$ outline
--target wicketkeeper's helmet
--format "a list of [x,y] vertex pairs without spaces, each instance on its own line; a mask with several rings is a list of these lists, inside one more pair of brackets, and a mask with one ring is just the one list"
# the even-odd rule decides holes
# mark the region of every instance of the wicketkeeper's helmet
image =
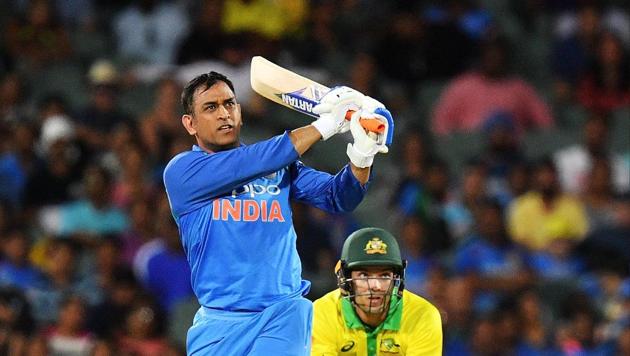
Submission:
[[337,278],[337,283],[344,296],[350,298],[354,297],[353,286],[351,276],[351,271],[364,267],[376,266],[391,267],[394,272],[394,286],[392,293],[401,297],[404,287],[404,275],[407,262],[402,259],[399,247],[395,237],[384,229],[378,228],[363,228],[352,233],[345,241],[342,249],[341,258],[338,262],[335,271]]

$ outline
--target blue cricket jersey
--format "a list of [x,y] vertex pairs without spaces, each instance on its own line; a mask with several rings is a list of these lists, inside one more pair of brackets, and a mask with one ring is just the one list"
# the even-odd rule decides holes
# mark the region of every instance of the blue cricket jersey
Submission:
[[192,150],[179,154],[170,161],[164,171],[164,182],[173,215],[179,227],[180,235],[191,269],[191,284],[200,304],[206,307],[225,310],[259,311],[277,302],[307,294],[311,283],[301,279],[301,263],[296,250],[296,234],[293,227],[290,203],[292,199],[307,203],[329,212],[345,212],[353,210],[363,199],[367,186],[361,186],[348,165],[334,176],[303,165],[287,133],[261,142],[215,153],[208,153],[194,145]]

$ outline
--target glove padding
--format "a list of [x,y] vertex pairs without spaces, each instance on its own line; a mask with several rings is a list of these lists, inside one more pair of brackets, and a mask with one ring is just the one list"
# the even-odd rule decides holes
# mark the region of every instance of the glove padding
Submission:
[[321,100],[320,103],[313,108],[313,113],[318,114],[319,118],[311,124],[321,133],[323,141],[338,133],[350,130],[350,122],[345,119],[347,111],[352,110],[358,112],[361,108],[365,96],[356,90],[343,86],[332,88]]
[[388,153],[388,148],[386,145],[386,134],[366,133],[365,129],[359,124],[359,118],[375,118],[382,121],[387,124],[388,119],[381,115],[373,113],[359,112],[355,112],[350,121],[350,128],[354,141],[353,143],[349,143],[347,147],[347,154],[352,164],[357,167],[362,168],[370,167],[373,163],[374,156],[378,153]]
[[392,116],[390,112],[385,107],[381,102],[368,96],[364,96],[363,102],[361,107],[363,112],[372,113],[379,115],[378,119],[382,121],[385,125],[385,130],[382,135],[385,137],[385,145],[390,146],[393,140],[394,126],[394,121]]

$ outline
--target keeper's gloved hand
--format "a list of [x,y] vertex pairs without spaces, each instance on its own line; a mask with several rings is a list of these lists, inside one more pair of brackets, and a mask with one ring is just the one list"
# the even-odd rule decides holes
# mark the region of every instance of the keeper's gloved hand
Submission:
[[[364,128],[359,124],[359,117],[368,118],[375,118],[387,123],[388,119],[381,114],[363,112],[354,112],[350,121],[350,130],[352,134],[354,142],[347,145],[347,154],[352,164],[357,167],[362,168],[370,167],[373,163],[374,156],[378,153],[388,153],[388,148],[386,144],[387,138],[387,127],[383,134],[378,134],[371,132],[367,133]],[[392,120],[390,114],[389,120]]]
[[322,97],[320,103],[313,108],[313,112],[319,115],[318,119],[311,124],[322,134],[322,139],[325,140],[338,133],[348,131],[350,127],[350,122],[345,119],[347,111],[352,110],[357,112],[361,109],[365,96],[356,90],[344,86],[340,86],[332,89]]

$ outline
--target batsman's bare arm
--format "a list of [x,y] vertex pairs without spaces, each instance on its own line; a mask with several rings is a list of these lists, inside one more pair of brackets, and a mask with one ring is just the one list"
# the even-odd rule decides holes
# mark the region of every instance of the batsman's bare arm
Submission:
[[[289,137],[295,149],[301,157],[313,144],[314,144],[322,138],[321,134],[312,124],[292,130],[289,134]],[[364,168],[360,168],[350,163],[352,172],[355,177],[362,185],[366,184],[369,178],[370,171],[370,167]]]

